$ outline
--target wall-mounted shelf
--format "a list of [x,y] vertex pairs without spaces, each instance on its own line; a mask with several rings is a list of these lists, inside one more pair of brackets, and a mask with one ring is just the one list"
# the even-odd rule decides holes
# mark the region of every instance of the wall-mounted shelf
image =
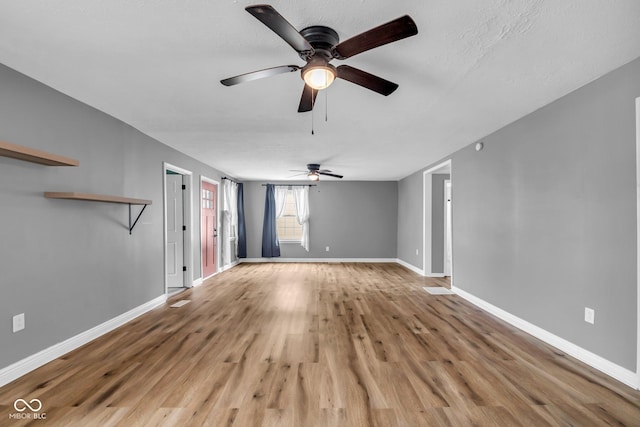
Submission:
[[0,156],[8,157],[30,162],[51,166],[77,166],[80,164],[78,160],[50,153],[2,141],[0,141]]
[[130,198],[126,197],[96,194],[73,192],[45,192],[45,197],[50,198],[65,199],[80,200],[113,203],[139,205],[148,205],[152,204],[152,200]]
[[[147,205],[152,205],[152,200],[131,198],[118,196],[73,192],[45,192],[44,196],[48,198],[78,200],[110,203],[125,204],[129,204],[129,230],[130,234],[141,216]],[[144,205],[134,222],[132,220],[131,205]]]

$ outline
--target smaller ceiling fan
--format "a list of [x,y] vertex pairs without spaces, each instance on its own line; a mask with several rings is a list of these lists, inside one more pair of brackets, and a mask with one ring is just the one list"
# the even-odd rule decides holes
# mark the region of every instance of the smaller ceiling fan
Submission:
[[302,172],[301,175],[307,175],[308,179],[312,181],[319,181],[321,175],[329,176],[342,179],[344,175],[335,174],[330,170],[324,169],[320,169],[320,164],[306,164],[307,171],[292,171],[295,172]]
[[303,66],[295,65],[286,65],[255,71],[221,80],[222,85],[228,86],[285,73],[300,71],[305,84],[299,106],[298,112],[312,111],[318,91],[327,88],[336,78],[345,80],[385,96],[389,95],[398,88],[397,84],[359,69],[346,65],[334,66],[330,63],[333,59],[344,60],[374,48],[416,35],[418,32],[416,23],[407,15],[401,17],[359,34],[341,42],[337,32],[331,28],[319,25],[309,26],[299,31],[270,5],[262,4],[245,7],[246,11],[255,17],[291,46],[307,64]]

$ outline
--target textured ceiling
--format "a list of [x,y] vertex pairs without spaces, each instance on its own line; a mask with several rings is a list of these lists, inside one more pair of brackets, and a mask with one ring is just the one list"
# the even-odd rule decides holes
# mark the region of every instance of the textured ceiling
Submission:
[[345,175],[348,180],[398,180],[602,75],[640,56],[640,2],[636,0],[508,0],[412,1],[360,0],[271,1],[272,5],[297,29],[316,24],[334,27],[342,40],[408,13],[417,22],[419,35],[371,50],[342,62],[399,83],[399,89],[387,98],[340,79],[318,98],[313,116],[315,135],[311,135],[312,114],[296,112],[303,85],[297,72],[229,87],[219,84],[220,79],[255,70],[287,64],[303,65],[296,52],[244,9],[251,1],[155,0],[0,0],[0,62],[132,125],[143,132],[230,175],[243,179],[285,179],[308,163],[316,163]]

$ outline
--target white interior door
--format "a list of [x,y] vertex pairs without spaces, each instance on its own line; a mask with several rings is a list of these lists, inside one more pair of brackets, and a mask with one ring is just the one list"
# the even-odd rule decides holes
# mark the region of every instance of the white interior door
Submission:
[[452,268],[452,225],[451,192],[451,180],[445,180],[445,187],[444,191],[445,197],[444,203],[445,209],[445,242],[444,246],[445,250],[444,259],[445,259],[444,272],[444,276],[451,276]]
[[184,262],[184,235],[183,204],[182,175],[176,174],[166,174],[166,224],[167,228],[166,233],[167,238],[166,257],[167,283],[167,287],[184,287],[184,274],[183,270]]

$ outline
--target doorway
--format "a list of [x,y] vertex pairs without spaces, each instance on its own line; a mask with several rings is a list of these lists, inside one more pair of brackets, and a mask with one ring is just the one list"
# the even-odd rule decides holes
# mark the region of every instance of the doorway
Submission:
[[451,180],[449,179],[444,181],[444,238],[444,277],[450,277],[452,273],[452,230],[451,187]]
[[[445,186],[445,181],[449,181],[449,189],[452,190],[452,161],[448,160],[423,172],[423,275],[429,277],[445,277],[446,260],[449,250],[446,246],[447,228],[445,224],[446,219]],[[449,273],[452,277],[453,259],[451,256]],[[450,218],[449,223],[453,224]]]
[[164,162],[163,167],[164,218],[164,247],[165,293],[169,294],[192,286],[193,281],[192,262],[192,233],[191,220],[192,214],[191,210],[192,190],[191,172]]
[[201,176],[200,190],[201,216],[201,260],[202,278],[205,279],[217,273],[219,264],[218,247],[218,232],[219,228],[218,217],[218,182]]

